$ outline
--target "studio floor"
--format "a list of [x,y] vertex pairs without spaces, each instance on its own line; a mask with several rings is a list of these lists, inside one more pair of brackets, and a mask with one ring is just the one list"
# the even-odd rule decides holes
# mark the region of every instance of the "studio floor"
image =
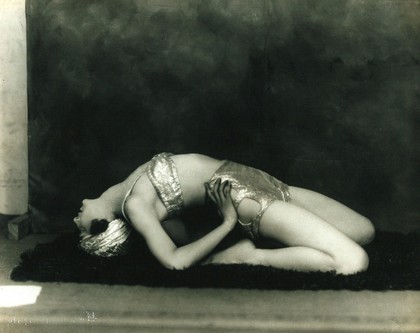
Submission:
[[[31,249],[38,243],[47,242],[54,239],[55,235],[30,235],[18,241],[8,240],[4,225],[0,230],[0,333],[23,332],[174,332],[420,332],[420,291],[391,291],[383,292],[363,291],[355,292],[346,290],[338,291],[276,291],[229,289],[156,288],[137,286],[64,283],[44,283],[32,282],[18,283],[10,280],[9,275],[14,266],[18,263],[20,253],[27,249]],[[33,304],[21,305],[13,304],[32,294],[39,294]]]

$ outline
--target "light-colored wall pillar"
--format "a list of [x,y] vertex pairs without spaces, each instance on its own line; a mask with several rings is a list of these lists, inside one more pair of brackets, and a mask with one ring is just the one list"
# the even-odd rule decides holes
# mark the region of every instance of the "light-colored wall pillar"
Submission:
[[11,215],[23,214],[27,211],[28,201],[28,166],[27,117],[27,77],[26,54],[26,33],[25,0],[0,0],[0,214]]

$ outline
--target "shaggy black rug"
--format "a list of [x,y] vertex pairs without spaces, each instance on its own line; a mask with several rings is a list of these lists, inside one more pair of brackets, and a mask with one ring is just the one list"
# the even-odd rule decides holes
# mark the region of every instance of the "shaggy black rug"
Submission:
[[378,231],[374,241],[366,247],[370,260],[369,269],[365,272],[350,276],[343,276],[330,273],[303,273],[260,266],[234,265],[218,265],[196,266],[183,271],[172,271],[164,268],[154,260],[142,241],[133,241],[128,255],[112,258],[99,258],[88,255],[77,248],[78,234],[69,234],[60,236],[51,243],[37,245],[33,250],[27,251],[21,255],[21,263],[11,272],[11,278],[16,281],[31,281],[45,282],[50,281],[137,285],[171,287],[184,287],[199,288],[203,287],[226,288],[278,289],[285,290],[308,289],[312,290],[323,289],[378,290],[420,290],[420,236],[416,234],[403,234]]

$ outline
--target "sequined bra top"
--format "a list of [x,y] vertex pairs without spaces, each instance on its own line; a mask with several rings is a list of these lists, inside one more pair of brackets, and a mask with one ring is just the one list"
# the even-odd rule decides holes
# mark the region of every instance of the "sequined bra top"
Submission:
[[181,186],[175,165],[171,157],[174,154],[166,153],[160,153],[152,158],[147,167],[145,172],[139,175],[124,198],[122,205],[122,213],[125,219],[129,221],[125,213],[125,203],[128,197],[131,193],[138,180],[146,173],[150,181],[154,187],[160,199],[164,205],[168,213],[168,218],[172,218],[178,216],[184,208],[184,201]]

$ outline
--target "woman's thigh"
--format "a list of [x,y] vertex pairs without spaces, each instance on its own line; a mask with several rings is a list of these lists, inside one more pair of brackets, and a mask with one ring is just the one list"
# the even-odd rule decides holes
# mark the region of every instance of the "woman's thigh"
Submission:
[[289,189],[291,197],[291,203],[315,214],[325,221],[329,223],[355,241],[362,244],[367,243],[373,238],[374,230],[372,223],[365,217],[350,208],[339,202],[320,193],[313,191],[301,188],[290,186]]
[[267,210],[260,221],[259,232],[262,237],[270,238],[283,243],[287,246],[300,246],[312,248],[326,253],[334,257],[345,257],[352,252],[361,250],[358,244],[332,225],[324,220],[319,216],[306,209],[290,203],[279,201],[275,201]]

